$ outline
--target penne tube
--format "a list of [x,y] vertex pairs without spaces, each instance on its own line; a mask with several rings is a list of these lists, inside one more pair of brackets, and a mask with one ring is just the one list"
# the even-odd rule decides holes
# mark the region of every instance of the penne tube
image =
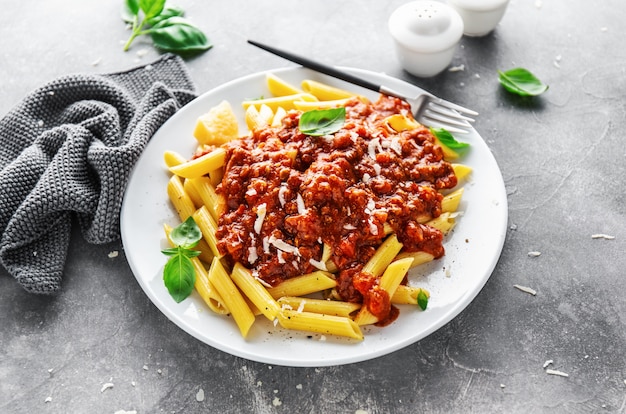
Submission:
[[283,309],[295,310],[299,312],[308,312],[347,317],[350,317],[351,314],[361,308],[361,304],[335,300],[316,299],[312,298],[300,297],[286,296],[278,299],[278,303],[281,307]]
[[296,94],[255,100],[247,100],[242,102],[244,110],[247,110],[249,106],[254,106],[258,109],[264,104],[268,106],[274,113],[278,107],[283,107],[286,111],[295,109],[294,102],[297,101],[317,101],[316,97],[307,93]]
[[316,81],[312,80],[305,80],[300,83],[303,91],[311,94],[321,101],[325,101],[340,100],[350,98],[356,96],[354,93]]
[[316,271],[311,273],[291,278],[285,280],[275,287],[268,288],[268,291],[273,298],[277,299],[283,296],[302,296],[313,293],[318,292],[335,287],[337,283],[330,273],[322,271]]
[[208,175],[209,175],[211,182],[211,183],[215,189],[221,182],[223,177],[224,172],[222,167],[216,169],[215,170],[209,171]]
[[218,213],[221,209],[219,205],[223,199],[219,197],[214,188],[209,177],[205,176],[186,180],[200,199],[201,203],[198,207],[205,205],[216,224],[219,219]]
[[371,274],[376,277],[378,277],[382,275],[384,271],[389,265],[400,251],[403,245],[398,240],[396,235],[392,234],[379,246],[374,255],[363,267],[362,271]]
[[232,316],[240,330],[243,337],[246,338],[249,331],[255,320],[255,317],[237,287],[223,267],[219,259],[214,258],[208,273],[209,280],[223,299]]
[[453,212],[457,211],[459,205],[464,192],[464,188],[462,187],[450,193],[443,197],[441,204],[442,212]]
[[351,319],[347,317],[320,314],[309,312],[299,312],[291,310],[282,310],[278,315],[278,320],[281,326],[285,328],[304,331],[313,332],[325,335],[329,334],[353,338],[354,339],[363,340],[363,335],[358,325]]
[[215,234],[217,230],[217,225],[215,221],[204,205],[194,212],[193,217],[197,225],[200,229],[203,235],[205,241],[206,241],[214,255],[218,258],[224,257],[219,251],[217,247],[217,239]]
[[428,298],[431,294],[425,289],[422,288],[403,285],[399,285],[391,298],[391,302],[394,304],[404,304],[417,305],[417,299],[420,292],[424,292]]
[[277,96],[283,96],[299,94],[303,93],[303,91],[282,79],[276,75],[269,72],[266,76],[266,83],[269,90],[272,95]]
[[178,214],[181,221],[184,221],[195,212],[195,206],[189,195],[185,192],[183,184],[179,176],[174,175],[168,180],[167,193],[169,198]]
[[269,126],[271,123],[274,116],[274,111],[270,107],[264,104],[257,109],[256,105],[251,105],[246,109],[245,114],[245,118],[246,124],[249,130],[252,131],[262,127]]
[[346,99],[339,99],[341,100],[323,101],[294,101],[294,108],[304,112],[313,110],[335,108],[345,106],[348,100]]
[[452,166],[458,181],[459,182],[466,180],[471,172],[472,172],[472,168],[469,166],[463,164],[453,163]]
[[[217,291],[211,284],[208,278],[208,274],[204,266],[201,261],[202,257],[202,252],[200,256],[191,258],[192,263],[195,271],[196,276],[194,284],[194,287],[205,303],[213,312],[220,314],[227,314],[229,311],[220,295]],[[172,227],[166,224],[165,223],[164,229],[168,242],[172,248],[174,245],[169,237]],[[208,263],[212,262],[212,258],[207,262]]]
[[[388,266],[379,280],[379,287],[383,289],[389,296],[390,299],[404,278],[413,261],[412,257],[407,257],[402,259],[394,261]],[[360,310],[354,320],[359,326],[373,324],[379,321],[378,317],[372,314],[368,308],[364,306]]]
[[204,205],[204,203],[200,195],[196,189],[192,184],[191,179],[185,179],[183,182],[183,188],[184,190],[192,201],[196,209]]
[[276,318],[280,308],[276,300],[272,297],[264,286],[256,279],[252,275],[249,270],[243,267],[240,263],[236,263],[231,273],[231,278],[238,287],[265,317],[272,321]]
[[407,258],[411,258],[413,259],[411,267],[415,267],[429,262],[435,259],[433,255],[423,251],[418,251],[416,252],[403,252],[398,254],[394,260],[399,260]]
[[278,107],[276,110],[274,115],[272,119],[271,126],[273,127],[277,127],[281,126],[283,118],[287,115],[286,110],[282,107]]
[[428,225],[437,229],[441,231],[445,235],[454,227],[456,214],[452,213],[448,213],[444,212],[438,217],[427,222],[427,226]]
[[181,164],[185,163],[187,160],[180,154],[174,151],[169,150],[164,152],[164,161],[167,167],[172,167]]
[[186,178],[196,178],[207,174],[211,171],[218,169],[224,165],[226,152],[224,148],[216,148],[214,150],[194,159],[178,165],[170,167],[169,170],[174,174]]

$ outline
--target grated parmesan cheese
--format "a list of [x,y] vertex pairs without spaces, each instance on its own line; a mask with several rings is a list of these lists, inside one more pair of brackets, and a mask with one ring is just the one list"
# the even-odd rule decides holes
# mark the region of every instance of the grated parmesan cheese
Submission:
[[532,295],[535,296],[537,293],[534,289],[516,284],[513,286],[519,290]]
[[102,393],[108,389],[113,388],[114,386],[114,384],[109,382],[104,384],[103,385],[100,391]]
[[615,236],[610,235],[606,234],[594,234],[590,237],[593,239],[602,239],[611,240],[615,239]]
[[561,371],[550,369],[546,369],[546,374],[558,376],[564,377],[568,377],[570,376],[566,373]]
[[252,264],[258,259],[257,248],[254,246],[252,246],[248,248],[248,261],[251,265]]
[[302,197],[298,192],[297,196],[296,201],[298,212],[301,215],[303,215],[307,213],[307,210]]
[[282,183],[279,189],[278,198],[279,196],[279,201],[281,205],[281,207],[284,207],[285,203],[286,203],[285,196],[286,191],[288,190],[286,184],[284,183]]
[[539,257],[541,254],[541,252],[535,251],[530,251],[529,253],[528,251],[528,256],[531,257]]
[[254,224],[254,229],[257,234],[260,234],[263,222],[265,218],[267,211],[267,207],[266,203],[261,203],[257,208],[257,217]]
[[272,236],[269,237],[268,242],[276,248],[285,252],[294,254],[297,256],[301,255],[300,254],[298,248],[285,242],[281,239],[279,239],[272,235]]
[[310,260],[309,258],[309,263],[318,269],[324,271],[328,271],[328,270],[324,262],[315,260],[312,257]]
[[544,370],[546,368],[550,365],[553,364],[554,361],[550,359],[551,360],[546,360],[544,364],[543,365]]

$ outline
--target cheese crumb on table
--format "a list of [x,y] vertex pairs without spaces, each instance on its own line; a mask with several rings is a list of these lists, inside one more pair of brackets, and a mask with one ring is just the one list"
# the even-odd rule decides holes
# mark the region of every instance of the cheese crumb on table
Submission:
[[534,289],[524,286],[516,284],[513,286],[519,290],[532,295],[534,296],[538,293]]
[[546,369],[546,374],[558,376],[564,377],[568,377],[570,376],[566,373],[561,371],[550,369]]

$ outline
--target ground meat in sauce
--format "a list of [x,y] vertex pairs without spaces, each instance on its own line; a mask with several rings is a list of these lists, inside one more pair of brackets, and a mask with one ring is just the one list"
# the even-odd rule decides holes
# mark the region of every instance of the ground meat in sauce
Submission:
[[224,177],[217,190],[226,197],[227,211],[220,217],[217,234],[219,251],[231,262],[240,262],[269,284],[276,285],[286,279],[323,268],[320,262],[324,243],[332,248],[331,260],[339,270],[337,291],[343,300],[366,303],[383,324],[397,316],[397,310],[390,305],[388,296],[371,277],[359,271],[385,238],[385,223],[395,232],[405,251],[425,251],[437,258],[444,254],[441,232],[423,223],[440,215],[442,197],[439,191],[456,186],[456,177],[451,165],[443,160],[443,153],[426,127],[397,133],[385,124],[385,117],[396,114],[410,115],[410,106],[400,99],[382,96],[376,103],[365,102],[353,97],[346,106],[346,121],[342,129],[330,136],[314,137],[302,134],[298,128],[299,112],[291,111],[283,120],[281,127],[266,127],[256,130],[248,137],[232,141],[224,146],[227,151]]

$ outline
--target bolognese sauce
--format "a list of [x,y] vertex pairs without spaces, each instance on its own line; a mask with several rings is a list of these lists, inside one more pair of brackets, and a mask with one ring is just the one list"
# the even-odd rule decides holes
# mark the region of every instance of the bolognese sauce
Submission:
[[289,111],[279,127],[261,127],[248,136],[225,143],[226,157],[223,179],[216,190],[225,197],[227,208],[219,219],[217,235],[219,249],[227,261],[241,263],[267,284],[274,286],[289,278],[318,270],[327,270],[321,258],[326,244],[331,250],[330,260],[337,269],[337,292],[343,300],[362,303],[384,323],[395,318],[395,311],[386,292],[378,287],[376,278],[361,271],[364,265],[392,230],[403,245],[403,251],[425,251],[438,258],[444,254],[443,233],[425,223],[441,214],[441,190],[454,187],[457,182],[452,166],[443,159],[443,153],[427,127],[398,132],[385,123],[386,118],[395,114],[410,116],[410,105],[399,99],[382,95],[375,103],[352,97],[346,105],[346,119],[343,127],[332,135],[314,136],[303,134],[298,127],[300,111]]

